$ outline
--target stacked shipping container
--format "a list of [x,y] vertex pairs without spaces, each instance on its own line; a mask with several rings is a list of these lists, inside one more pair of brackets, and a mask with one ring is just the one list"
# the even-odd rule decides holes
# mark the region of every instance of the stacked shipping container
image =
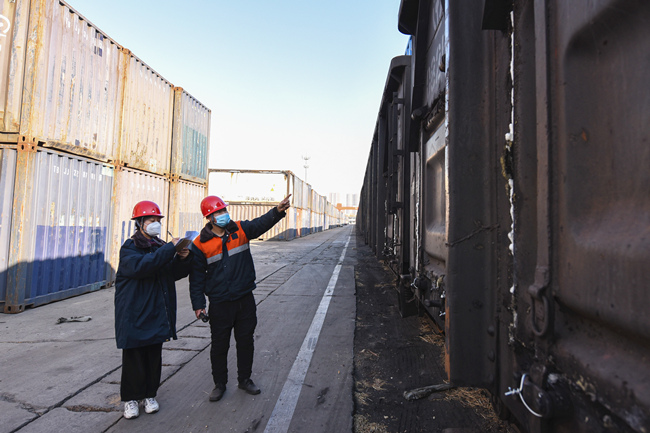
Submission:
[[291,194],[291,207],[287,212],[287,216],[271,230],[263,235],[260,239],[274,239],[289,240],[306,235],[339,226],[345,223],[344,215],[323,196],[312,190],[311,186],[300,179],[290,171],[236,170],[218,169],[209,169],[209,194],[221,197],[229,204],[229,212],[234,220],[249,220],[262,215],[267,212],[286,196]]
[[175,87],[129,51],[116,43],[62,1],[0,1],[0,187],[2,194],[0,213],[0,300],[6,312],[19,312],[27,307],[98,289],[113,282],[121,243],[134,232],[130,218],[133,205],[143,199],[156,201],[168,217],[162,222],[176,237],[201,227],[203,221],[197,207],[206,191],[210,120],[210,111],[181,88]]

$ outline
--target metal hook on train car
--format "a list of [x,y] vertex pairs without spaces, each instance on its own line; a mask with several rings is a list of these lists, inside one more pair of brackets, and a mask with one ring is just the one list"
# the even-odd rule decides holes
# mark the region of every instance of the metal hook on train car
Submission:
[[[548,332],[551,321],[551,307],[548,297],[545,293],[549,285],[549,272],[548,267],[542,266],[537,266],[535,274],[535,280],[533,285],[528,288],[528,291],[531,296],[532,301],[531,310],[531,325],[533,333],[540,338]],[[542,319],[541,327],[538,328],[535,301],[542,301],[544,315]]]
[[518,389],[513,389],[510,387],[508,387],[508,391],[504,393],[505,396],[509,396],[518,394],[522,402],[527,409],[531,413],[535,416],[541,418],[544,416],[536,412],[527,404],[524,398],[523,393],[523,389],[525,380],[527,376],[527,373],[524,373],[521,378],[520,385]]
[[[540,337],[544,336],[548,331],[550,323],[549,317],[550,313],[550,307],[549,302],[547,297],[542,295],[539,299],[543,302],[544,313],[544,317],[541,329],[537,327],[537,321],[535,311],[536,310],[535,305],[532,306],[531,310],[531,325],[533,333],[537,336]],[[533,297],[533,305],[536,298]]]

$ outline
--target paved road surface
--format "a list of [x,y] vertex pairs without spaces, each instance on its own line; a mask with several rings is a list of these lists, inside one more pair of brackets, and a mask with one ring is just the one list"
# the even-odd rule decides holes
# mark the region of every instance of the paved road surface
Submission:
[[[252,252],[256,264],[258,287],[254,293],[258,307],[258,321],[253,378],[263,392],[257,396],[251,396],[236,388],[235,350],[232,346],[229,355],[229,385],[221,402],[208,402],[208,396],[213,387],[209,361],[209,327],[194,318],[190,305],[186,279],[177,283],[179,301],[178,320],[179,340],[163,345],[163,381],[158,394],[161,412],[151,415],[143,413],[135,420],[124,420],[119,395],[121,352],[114,346],[113,289],[107,289],[33,309],[17,315],[0,314],[0,432],[130,432],[155,431],[184,432],[348,432],[352,430],[352,376],[355,309],[354,286],[355,238],[350,225],[287,242],[253,242]],[[91,321],[56,324],[57,318],[90,315]]]

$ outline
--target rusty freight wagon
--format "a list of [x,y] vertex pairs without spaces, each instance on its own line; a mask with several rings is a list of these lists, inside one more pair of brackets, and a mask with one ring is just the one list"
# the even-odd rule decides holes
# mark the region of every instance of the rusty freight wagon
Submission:
[[650,155],[648,151],[650,92],[646,77],[650,66],[650,3],[633,0],[518,1],[482,0],[443,1],[401,0],[398,30],[412,36],[411,53],[391,61],[368,160],[357,221],[358,232],[395,273],[400,310],[404,316],[425,310],[445,333],[449,379],[456,385],[481,387],[490,391],[497,414],[511,419],[527,432],[649,432],[650,426],[650,301]]

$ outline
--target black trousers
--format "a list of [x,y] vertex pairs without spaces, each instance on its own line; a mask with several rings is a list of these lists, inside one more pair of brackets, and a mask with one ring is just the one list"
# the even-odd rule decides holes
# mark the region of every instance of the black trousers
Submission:
[[122,369],[120,393],[122,401],[141,400],[155,397],[160,383],[162,364],[162,343],[147,346],[123,350],[122,361]]
[[227,356],[230,344],[230,340],[233,329],[236,342],[238,377],[239,382],[251,378],[254,350],[254,332],[257,322],[254,294],[250,293],[235,301],[228,301],[216,303],[210,303],[209,311],[211,334],[211,359],[213,380],[215,384],[226,384],[228,380]]

